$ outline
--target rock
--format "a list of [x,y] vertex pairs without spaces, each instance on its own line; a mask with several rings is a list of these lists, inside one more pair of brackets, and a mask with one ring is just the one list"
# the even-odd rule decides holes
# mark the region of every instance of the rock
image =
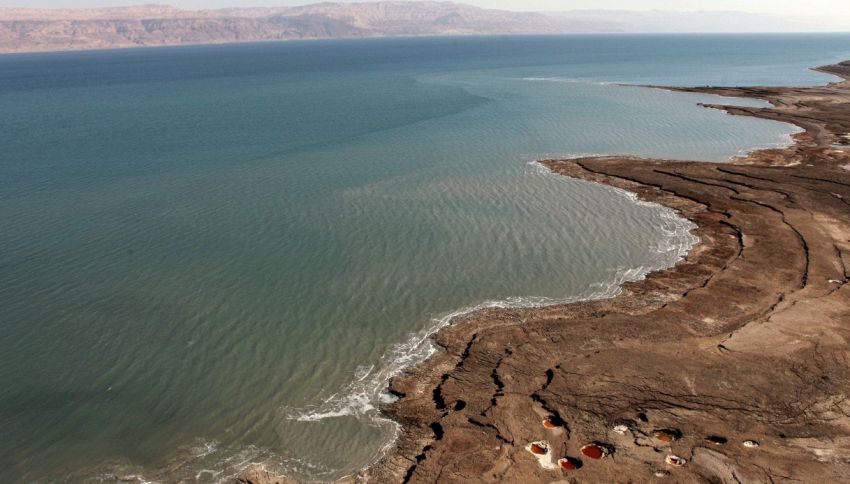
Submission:
[[269,471],[261,464],[254,464],[245,469],[235,481],[239,484],[295,484],[295,481],[288,479],[283,476],[277,475]]
[[736,483],[739,482],[764,482],[764,476],[738,465],[735,460],[717,451],[710,449],[701,447],[693,448],[691,468],[708,482]]

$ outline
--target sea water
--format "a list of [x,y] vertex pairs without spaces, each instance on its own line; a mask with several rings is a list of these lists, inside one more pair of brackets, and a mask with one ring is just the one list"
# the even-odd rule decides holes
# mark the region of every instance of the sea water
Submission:
[[696,102],[764,104],[625,86],[619,84],[716,85],[812,85],[834,79],[807,68],[850,57],[850,35],[729,36],[588,36],[430,38],[296,42],[0,56],[0,436],[0,481],[97,479],[115,473],[136,474],[150,480],[222,481],[254,461],[297,476],[329,480],[371,463],[392,439],[397,428],[378,414],[388,376],[430,355],[429,335],[454,315],[475,307],[542,304],[615,294],[618,284],[674,263],[694,243],[689,224],[665,209],[614,189],[551,174],[532,162],[541,158],[616,153],[720,161],[752,149],[785,144],[796,127],[697,107]]

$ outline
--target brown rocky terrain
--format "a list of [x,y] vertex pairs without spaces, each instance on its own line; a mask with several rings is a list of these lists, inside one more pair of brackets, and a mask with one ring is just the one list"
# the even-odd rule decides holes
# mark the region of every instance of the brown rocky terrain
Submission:
[[[821,68],[846,79],[826,86],[807,88],[692,88],[679,90],[768,99],[774,108],[721,107],[731,113],[788,121],[805,128],[790,148],[760,151],[727,164],[615,157],[544,161],[553,172],[619,187],[675,209],[698,225],[699,244],[675,267],[649,275],[644,281],[627,284],[617,298],[537,309],[489,310],[472,314],[440,332],[435,339],[443,351],[391,381],[391,391],[401,397],[384,410],[405,428],[395,448],[376,465],[346,480],[369,482],[825,482],[850,482],[850,231],[850,62]],[[558,458],[569,458],[570,471],[557,466]],[[600,449],[606,457],[591,458]]]

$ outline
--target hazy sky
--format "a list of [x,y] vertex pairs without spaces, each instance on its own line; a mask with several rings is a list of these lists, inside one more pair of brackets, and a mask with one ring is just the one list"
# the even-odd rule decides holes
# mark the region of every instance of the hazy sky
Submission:
[[[673,10],[731,10],[777,14],[844,15],[850,8],[848,0],[462,0],[462,2],[485,7],[515,10],[560,10],[583,9],[617,9],[640,10],[658,9]],[[213,8],[229,6],[271,6],[294,5],[316,2],[308,0],[119,0],[0,0],[0,6],[59,7],[108,6],[149,3],[168,4],[185,8]],[[336,0],[344,2],[353,0]]]

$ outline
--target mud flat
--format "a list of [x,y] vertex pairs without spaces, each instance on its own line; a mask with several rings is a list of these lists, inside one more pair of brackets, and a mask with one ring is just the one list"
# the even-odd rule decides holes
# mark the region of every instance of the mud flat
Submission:
[[716,106],[732,113],[789,122],[805,129],[788,148],[759,151],[724,164],[616,156],[542,161],[552,172],[626,189],[644,199],[671,207],[696,224],[700,242],[676,267],[650,274],[645,280],[627,284],[616,298],[536,309],[486,310],[465,316],[435,335],[442,352],[392,380],[390,390],[400,398],[383,410],[403,427],[395,447],[379,462],[344,482],[548,482],[566,479],[584,482],[647,482],[662,478],[672,482],[847,482],[850,478],[850,233],[850,170],[850,91],[850,62],[818,68],[845,79],[825,86],[806,88],[677,88],[673,90],[765,99],[772,108]]

